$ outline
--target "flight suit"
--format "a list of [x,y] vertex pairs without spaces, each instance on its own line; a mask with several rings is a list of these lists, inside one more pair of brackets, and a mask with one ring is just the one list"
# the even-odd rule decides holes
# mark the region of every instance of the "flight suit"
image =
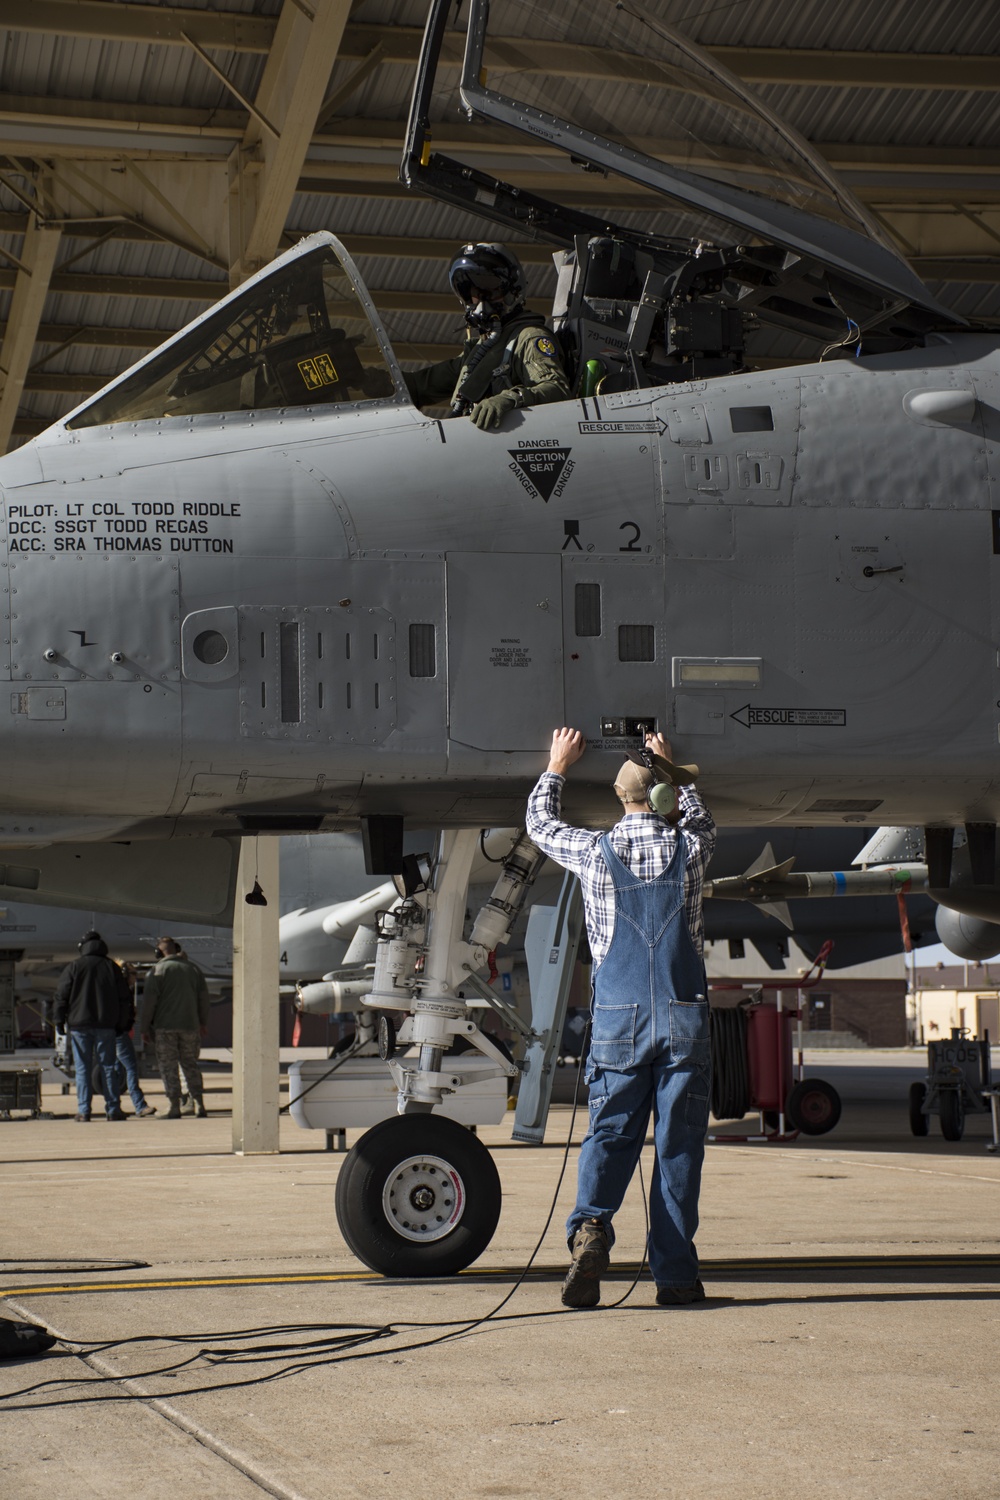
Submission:
[[526,314],[509,321],[488,336],[470,334],[461,353],[451,358],[403,376],[414,403],[419,407],[455,402],[461,395],[465,412],[485,397],[507,391],[515,396],[518,407],[568,399],[571,393],[558,344],[540,316]]

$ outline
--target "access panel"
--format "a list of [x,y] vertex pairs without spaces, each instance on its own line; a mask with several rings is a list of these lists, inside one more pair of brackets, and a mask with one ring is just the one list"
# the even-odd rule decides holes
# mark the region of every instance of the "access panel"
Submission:
[[505,751],[541,750],[548,744],[553,728],[564,723],[561,669],[561,638],[562,634],[560,564],[558,557],[499,554],[452,554],[447,560],[449,739],[475,749]]

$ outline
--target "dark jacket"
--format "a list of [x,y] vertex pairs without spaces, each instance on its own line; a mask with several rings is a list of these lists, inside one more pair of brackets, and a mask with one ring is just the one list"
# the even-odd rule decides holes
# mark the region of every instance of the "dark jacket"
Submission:
[[146,977],[143,993],[142,1029],[144,1033],[154,1029],[165,1030],[196,1031],[208,1025],[210,1005],[209,991],[201,969],[189,959],[178,954],[164,957]]
[[52,1018],[55,1025],[76,1029],[88,1027],[110,1029],[120,1032],[127,1030],[131,1019],[131,993],[123,972],[108,956],[107,945],[100,939],[90,939],[82,945],[81,957],[68,965],[61,976],[53,1004]]

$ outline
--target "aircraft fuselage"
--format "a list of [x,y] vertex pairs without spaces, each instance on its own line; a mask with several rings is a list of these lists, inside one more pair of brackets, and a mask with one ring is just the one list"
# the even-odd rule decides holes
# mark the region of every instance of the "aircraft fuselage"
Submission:
[[517,823],[553,726],[581,727],[591,748],[572,774],[565,807],[575,818],[611,816],[607,785],[639,725],[654,722],[672,737],[678,758],[700,763],[705,794],[720,822],[809,824],[997,820],[1000,680],[995,595],[1000,350],[988,335],[957,335],[921,351],[748,374],[525,409],[488,435],[464,420],[432,421],[400,399],[52,430],[0,462],[4,525],[2,666],[10,678],[0,828],[24,838],[32,817],[53,837],[81,837],[73,820],[99,818],[108,829],[174,819],[205,832],[283,812],[350,827],[361,813],[414,813],[427,825]]

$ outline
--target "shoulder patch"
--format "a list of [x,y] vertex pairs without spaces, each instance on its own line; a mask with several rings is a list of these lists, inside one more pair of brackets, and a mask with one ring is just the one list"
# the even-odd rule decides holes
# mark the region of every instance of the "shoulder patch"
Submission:
[[539,353],[548,358],[552,358],[556,357],[557,351],[556,346],[552,338],[548,336],[545,336],[535,339],[535,347]]

